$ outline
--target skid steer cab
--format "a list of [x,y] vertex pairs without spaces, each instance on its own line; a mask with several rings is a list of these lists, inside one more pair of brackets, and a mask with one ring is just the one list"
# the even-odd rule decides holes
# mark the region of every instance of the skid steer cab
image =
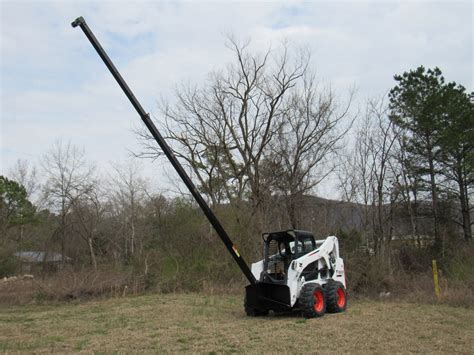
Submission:
[[250,316],[259,316],[268,314],[270,310],[277,312],[281,312],[293,310],[302,312],[305,317],[309,318],[322,316],[327,312],[335,313],[344,311],[347,305],[346,284],[343,259],[340,257],[338,239],[334,236],[330,236],[323,240],[315,240],[313,235],[309,232],[297,230],[278,231],[261,235],[264,243],[262,260],[252,264],[251,270],[257,282],[247,286],[244,305],[246,314]]

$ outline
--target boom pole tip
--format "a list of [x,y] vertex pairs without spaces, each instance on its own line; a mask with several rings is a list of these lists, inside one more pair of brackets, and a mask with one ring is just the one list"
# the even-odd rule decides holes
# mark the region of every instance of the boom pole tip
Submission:
[[71,26],[74,28],[78,26],[81,26],[85,24],[85,19],[81,16],[79,17],[71,23]]

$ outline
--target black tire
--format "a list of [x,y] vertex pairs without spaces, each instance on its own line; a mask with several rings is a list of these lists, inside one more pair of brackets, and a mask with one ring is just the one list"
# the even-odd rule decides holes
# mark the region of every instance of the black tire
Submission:
[[268,315],[269,311],[267,310],[261,310],[250,307],[247,304],[247,299],[245,296],[244,303],[244,307],[246,315],[249,316],[255,317],[260,316],[264,316]]
[[345,311],[347,306],[347,294],[345,288],[341,282],[331,280],[325,285],[324,289],[325,297],[327,305],[327,312],[332,313],[337,313]]
[[326,310],[326,302],[323,288],[319,284],[313,283],[310,283],[303,285],[300,295],[299,302],[299,307],[306,318],[310,318],[319,317],[323,316]]

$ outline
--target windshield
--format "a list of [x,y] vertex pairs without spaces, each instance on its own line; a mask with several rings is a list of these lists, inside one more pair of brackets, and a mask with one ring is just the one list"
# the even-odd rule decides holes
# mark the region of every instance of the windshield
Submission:
[[279,232],[274,234],[270,234],[265,240],[264,260],[264,270],[265,276],[264,280],[271,282],[283,282],[286,278],[288,268],[292,260],[296,259],[310,252],[315,249],[315,244],[313,236],[309,234],[305,235],[296,235],[293,233]]
[[[289,245],[291,254],[305,254],[313,250],[314,248],[313,241],[310,239],[305,239],[302,241],[295,241],[289,242]],[[295,251],[295,247],[296,245],[296,249]]]

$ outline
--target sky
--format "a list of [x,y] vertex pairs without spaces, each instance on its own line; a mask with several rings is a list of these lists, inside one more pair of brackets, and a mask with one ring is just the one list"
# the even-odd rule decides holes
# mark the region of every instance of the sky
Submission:
[[[224,68],[231,58],[229,49],[225,46],[226,34],[232,34],[242,40],[250,39],[254,49],[266,48],[284,41],[311,49],[311,66],[320,81],[330,85],[342,95],[355,86],[357,90],[355,106],[362,105],[368,98],[381,96],[394,86],[393,75],[419,67],[439,67],[448,81],[455,81],[473,92],[473,1],[311,1],[260,2],[198,1],[177,2],[165,1],[17,1],[0,0],[1,35],[0,40],[0,128],[1,134],[0,175],[6,174],[18,159],[25,159],[38,166],[42,155],[57,141],[69,142],[85,150],[87,159],[95,163],[103,172],[110,168],[111,162],[123,161],[141,149],[133,129],[140,127],[140,119],[79,28],[73,29],[70,24],[77,16],[83,16],[147,111],[159,122],[160,118],[157,102],[161,97],[172,101],[175,88],[182,83],[203,84],[211,71]],[[176,179],[165,161],[143,161],[143,172],[160,192],[173,189],[170,179]],[[330,181],[315,192],[330,199],[334,191]]]

